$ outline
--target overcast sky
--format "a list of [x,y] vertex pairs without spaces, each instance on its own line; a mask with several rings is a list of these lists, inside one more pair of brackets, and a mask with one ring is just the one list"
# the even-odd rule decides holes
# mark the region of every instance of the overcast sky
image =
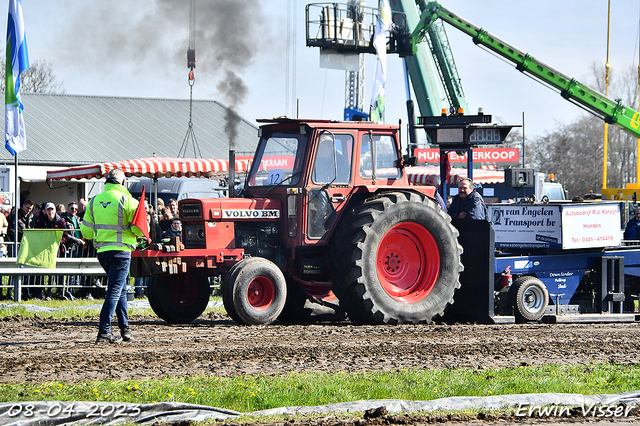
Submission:
[[[30,59],[50,60],[57,79],[62,82],[67,94],[185,99],[189,97],[186,61],[189,25],[189,0],[22,0]],[[299,100],[300,117],[342,119],[344,105],[345,71],[320,69],[318,49],[305,47],[305,2],[286,0],[197,0],[196,41],[198,64],[193,98],[215,100],[235,108],[242,117],[252,122],[256,119],[295,114],[295,99]],[[607,0],[441,0],[445,7],[567,75],[585,81],[593,63],[604,64],[606,60]],[[448,35],[471,112],[476,113],[478,107],[507,123],[519,125],[525,112],[527,136],[542,135],[558,124],[575,119],[583,111],[566,101],[558,94],[516,71],[513,67],[473,44],[469,37],[447,26]],[[612,0],[610,61],[612,72],[621,72],[637,66],[640,2],[636,0]],[[404,80],[400,58],[392,57],[388,62],[386,122],[406,121]],[[370,99],[375,64],[373,55],[366,55],[365,98]],[[367,6],[376,7],[377,1],[367,0]],[[295,52],[287,54],[288,46],[295,46]],[[289,20],[297,25],[294,32],[288,24]],[[189,114],[185,110],[185,133]],[[619,96],[609,93],[611,99]]]

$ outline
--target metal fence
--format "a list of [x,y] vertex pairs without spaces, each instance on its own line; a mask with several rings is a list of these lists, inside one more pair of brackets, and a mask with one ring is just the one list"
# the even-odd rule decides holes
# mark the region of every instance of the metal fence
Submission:
[[[97,292],[103,292],[106,287],[106,274],[96,258],[96,252],[90,241],[83,245],[75,244],[67,247],[61,244],[57,256],[55,269],[51,269],[20,265],[16,265],[16,257],[13,242],[1,242],[5,249],[0,251],[0,297],[18,302],[22,300],[35,298],[39,299],[56,298],[73,299],[77,297],[87,297]],[[8,256],[4,256],[5,252]]]

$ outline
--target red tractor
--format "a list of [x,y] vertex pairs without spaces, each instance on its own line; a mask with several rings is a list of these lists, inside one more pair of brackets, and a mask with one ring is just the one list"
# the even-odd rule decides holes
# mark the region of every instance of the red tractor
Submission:
[[433,187],[410,186],[400,148],[398,126],[365,123],[278,118],[261,121],[258,147],[243,189],[237,198],[180,200],[179,207],[183,228],[182,239],[164,247],[136,252],[132,264],[132,276],[153,276],[148,288],[149,301],[157,316],[171,323],[187,323],[197,318],[206,309],[210,294],[210,277],[221,276],[224,306],[231,317],[240,324],[268,324],[277,319],[300,322],[348,316],[352,322],[383,324],[424,323],[443,313],[460,284],[459,275],[463,268],[460,258],[462,249],[457,240],[458,232],[433,198]]

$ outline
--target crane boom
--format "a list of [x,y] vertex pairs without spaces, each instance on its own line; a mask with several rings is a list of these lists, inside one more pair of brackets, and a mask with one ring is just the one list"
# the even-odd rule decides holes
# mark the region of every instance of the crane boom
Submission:
[[632,108],[623,105],[621,101],[614,101],[574,79],[567,76],[502,40],[490,33],[445,8],[436,2],[430,2],[425,7],[418,24],[413,31],[411,37],[412,51],[417,52],[419,43],[424,40],[432,25],[439,19],[447,23],[471,37],[475,44],[483,46],[516,65],[516,69],[545,84],[559,91],[562,97],[574,103],[601,118],[606,122],[617,126],[631,134],[636,138],[640,138],[640,114]]
[[436,25],[431,26],[429,33],[429,42],[430,50],[435,60],[436,68],[438,71],[450,105],[457,110],[461,108],[466,112],[468,107],[462,86],[460,77],[457,70],[444,25]]

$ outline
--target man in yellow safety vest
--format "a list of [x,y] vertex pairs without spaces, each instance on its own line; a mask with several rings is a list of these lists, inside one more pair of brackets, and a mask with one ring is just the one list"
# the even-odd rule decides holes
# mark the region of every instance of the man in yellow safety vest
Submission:
[[[81,224],[81,231],[84,239],[94,239],[94,246],[97,250],[97,258],[107,274],[107,287],[105,300],[101,309],[99,331],[96,343],[106,342],[111,343],[118,343],[123,340],[129,342],[132,338],[128,319],[126,294],[129,270],[131,259],[131,252],[136,248],[137,238],[143,236],[142,230],[137,226],[133,225],[134,216],[139,202],[133,198],[125,186],[125,173],[119,169],[114,169],[109,172],[105,186],[105,190],[90,200]],[[114,335],[111,331],[111,322],[115,311],[121,335]]]

